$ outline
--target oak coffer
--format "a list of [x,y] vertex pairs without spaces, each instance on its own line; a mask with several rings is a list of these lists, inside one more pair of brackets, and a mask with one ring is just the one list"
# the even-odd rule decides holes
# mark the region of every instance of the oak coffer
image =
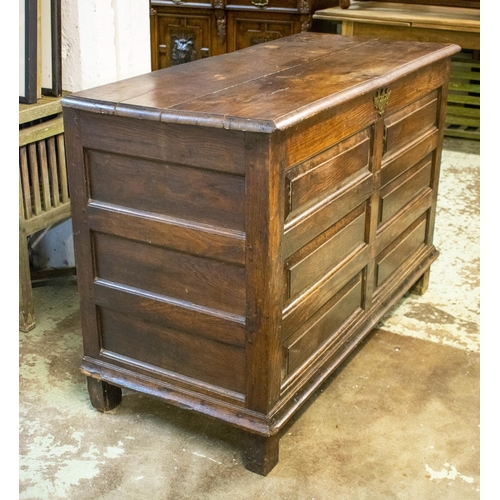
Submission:
[[71,95],[62,99],[84,349],[82,369],[87,378],[91,403],[102,412],[119,405],[123,386],[220,419],[243,430],[245,463],[248,469],[266,475],[278,461],[279,431],[299,407],[348,355],[384,314],[409,289],[422,293],[427,286],[430,266],[438,254],[432,242],[435,215],[450,55],[459,51],[458,45],[378,40],[317,33],[302,33],[228,54],[157,71]]

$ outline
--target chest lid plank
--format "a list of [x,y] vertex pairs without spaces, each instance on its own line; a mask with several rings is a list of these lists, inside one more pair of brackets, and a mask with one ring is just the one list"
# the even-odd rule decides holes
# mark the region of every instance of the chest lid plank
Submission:
[[126,116],[165,122],[266,133],[291,126],[325,109],[381,87],[413,71],[458,52],[461,48],[456,45],[360,38],[320,33],[301,33],[231,53],[149,73],[73,94],[63,99],[62,105],[94,112]]

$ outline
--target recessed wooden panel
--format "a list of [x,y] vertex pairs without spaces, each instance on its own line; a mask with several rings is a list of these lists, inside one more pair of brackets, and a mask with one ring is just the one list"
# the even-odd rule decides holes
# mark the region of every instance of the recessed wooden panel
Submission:
[[339,331],[343,323],[357,311],[361,312],[362,294],[362,278],[360,273],[352,280],[314,315],[295,332],[284,344],[285,347],[288,352],[288,376],[294,372],[328,340],[340,333]]
[[382,163],[380,175],[380,183],[382,187],[413,166],[430,153],[436,149],[438,142],[438,130],[432,131],[408,145],[408,149],[402,151],[398,151],[395,155],[387,156]]
[[[81,125],[83,148],[105,151],[118,154],[151,159],[176,164],[181,164],[208,169],[245,175],[244,150],[244,133],[219,129],[209,129],[188,125],[164,123],[147,119],[142,120],[119,116],[82,112],[83,117]],[[153,111],[160,120],[161,111]],[[140,109],[137,113],[140,117]]]
[[427,220],[426,214],[418,219],[392,244],[377,257],[377,274],[376,285],[380,286],[396,271],[401,268],[403,264],[413,256],[419,248],[425,244]]
[[377,255],[389,246],[400,235],[418,219],[422,216],[421,215],[432,207],[433,199],[433,191],[429,189],[423,191],[409,203],[405,210],[403,210],[397,215],[385,224],[378,227],[378,231],[374,243],[374,254]]
[[344,259],[365,244],[366,224],[366,206],[361,206],[351,214],[326,233],[324,237],[322,235],[301,250],[297,255],[292,256],[286,264],[288,270],[287,274],[289,285],[289,297],[294,297],[307,288],[311,286],[340,263]]
[[287,172],[287,201],[286,214],[296,211],[324,198],[340,188],[353,176],[368,171],[370,159],[370,145],[371,129],[366,129],[330,148],[326,151],[295,167]]
[[138,158],[87,150],[87,165],[90,181],[90,197],[95,200],[135,209],[183,218],[216,226],[244,231],[244,177],[199,169],[182,167]]
[[373,192],[374,188],[373,174],[369,173],[361,176],[361,178],[351,184],[342,188],[332,196],[326,198],[320,203],[295,218],[285,225],[285,232],[283,240],[283,257],[287,258],[316,237],[322,233],[368,199]]
[[262,43],[272,42],[277,39],[289,36],[300,31],[300,20],[297,15],[286,13],[265,12],[265,16],[260,12],[250,10],[243,12],[227,12],[228,24],[228,52],[231,52]]
[[94,285],[94,295],[96,304],[101,307],[137,317],[149,322],[156,322],[166,327],[197,335],[221,342],[240,347],[245,347],[245,318],[174,299],[131,287],[109,282],[99,279]]
[[352,258],[329,274],[319,283],[315,287],[311,288],[304,294],[287,306],[283,312],[283,319],[282,338],[286,339],[337,293],[344,286],[367,266],[370,258],[370,247],[366,246],[356,253]]
[[245,233],[192,222],[181,219],[140,211],[99,202],[91,201],[87,208],[88,221],[89,227],[92,231],[109,234],[154,245],[167,247],[173,250],[241,265],[245,264]]
[[430,187],[432,168],[432,155],[429,155],[416,165],[387,185],[381,191],[379,221],[383,224],[395,215],[414,198],[420,194],[422,190]]
[[178,9],[176,13],[170,11],[167,15],[161,11],[158,15],[158,26],[157,41],[158,45],[153,49],[157,51],[158,63],[158,69],[194,61],[217,53],[210,54],[212,32],[216,30],[216,21],[211,12],[187,9]]
[[438,96],[436,90],[399,111],[389,116],[385,121],[385,151],[388,152],[401,148],[417,137],[434,128],[437,128],[438,108]]
[[169,328],[159,323],[151,323],[133,315],[124,314],[99,307],[101,345],[103,350],[113,354],[196,379],[214,385],[238,392],[243,393],[245,380],[245,353],[243,349],[212,341],[208,339]]
[[97,277],[111,282],[120,283],[144,290],[204,306],[244,316],[246,303],[245,296],[245,271],[242,267],[169,250],[164,248],[103,234],[94,233],[94,242]]

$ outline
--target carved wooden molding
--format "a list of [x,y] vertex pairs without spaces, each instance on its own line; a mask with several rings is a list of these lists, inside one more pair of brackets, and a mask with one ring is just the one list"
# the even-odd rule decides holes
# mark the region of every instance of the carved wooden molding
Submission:
[[307,32],[311,30],[312,22],[312,16],[310,15],[302,15],[300,16],[301,26],[301,31],[303,32]]
[[306,14],[310,13],[310,9],[309,0],[298,0],[297,4],[297,8],[300,14]]
[[226,19],[225,12],[221,10],[215,10],[216,21],[217,29],[217,34],[221,42],[225,42],[226,36]]

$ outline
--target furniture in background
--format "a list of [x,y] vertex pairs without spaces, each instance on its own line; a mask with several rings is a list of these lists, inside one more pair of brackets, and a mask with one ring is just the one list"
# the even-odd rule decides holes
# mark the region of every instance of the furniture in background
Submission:
[[[414,5],[441,6],[452,7],[459,7],[480,9],[480,0],[385,0],[386,3],[400,3],[409,5],[413,4]],[[344,9],[348,9],[351,4],[351,0],[340,0],[339,5]],[[368,1],[373,1],[371,0],[356,0],[361,2]]]
[[479,9],[391,2],[363,1],[351,2],[348,9],[336,7],[316,11],[313,18],[322,21],[320,30],[337,31],[328,28],[327,23],[341,27],[341,34],[402,40],[409,40],[448,43],[454,43],[462,47],[462,51],[453,58],[451,67],[445,135],[449,136],[476,139],[480,139],[480,64],[479,60],[480,38],[480,13]]
[[84,353],[82,365],[93,407],[104,412],[120,403],[122,386],[221,420],[244,430],[246,468],[265,476],[278,461],[279,432],[295,412],[408,290],[424,293],[431,264],[439,255],[432,242],[435,216],[450,57],[460,49],[455,45],[362,39],[317,33],[301,33],[225,55],[152,73],[77,93],[62,100],[71,192],[75,251],[81,308]]
[[35,317],[28,245],[28,236],[50,227],[70,217],[70,204],[67,178],[61,102],[61,97],[42,97],[34,104],[19,104],[19,329],[25,333],[35,327]]
[[310,30],[313,12],[318,9],[337,5],[339,0],[151,0],[151,42],[152,70],[155,70],[237,50],[260,43],[274,40],[286,36]]

